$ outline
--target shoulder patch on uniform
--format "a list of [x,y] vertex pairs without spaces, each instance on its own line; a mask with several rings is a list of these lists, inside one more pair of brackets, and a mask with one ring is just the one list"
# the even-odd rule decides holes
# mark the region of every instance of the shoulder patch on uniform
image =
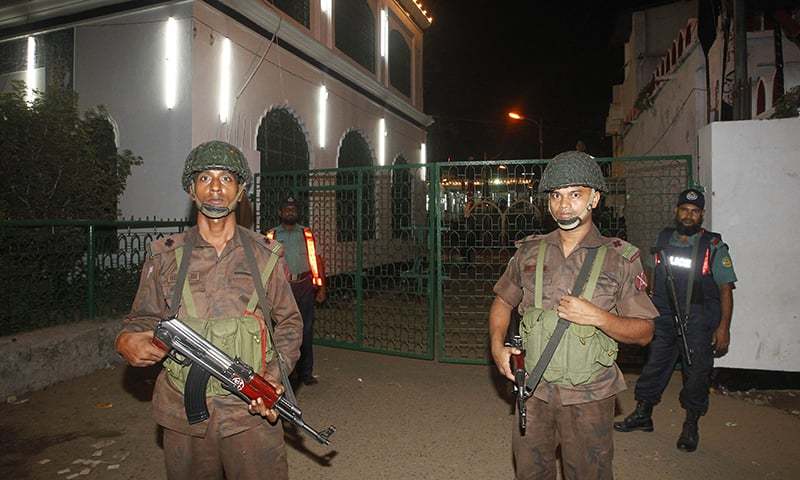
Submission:
[[163,253],[173,250],[185,244],[185,240],[186,232],[183,232],[175,234],[151,242],[150,246],[150,250],[153,255],[157,255]]
[[731,268],[732,266],[732,261],[730,257],[728,256],[727,256],[723,258],[721,262],[724,267],[727,268]]
[[618,238],[612,238],[610,244],[611,247],[621,256],[630,262],[633,262],[640,257],[640,252],[639,248],[632,244],[626,241],[622,240]]
[[538,241],[542,236],[534,234],[532,234],[514,242],[515,246],[515,247],[519,248],[523,245],[531,242]]

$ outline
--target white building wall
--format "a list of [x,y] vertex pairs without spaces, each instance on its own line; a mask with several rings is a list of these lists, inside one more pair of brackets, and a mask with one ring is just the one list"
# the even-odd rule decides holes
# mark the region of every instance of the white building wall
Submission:
[[[119,205],[122,217],[137,217],[184,218],[188,215],[190,203],[179,185],[184,160],[191,147],[192,112],[191,51],[192,34],[191,7],[186,4],[161,7],[142,13],[130,14],[75,27],[75,90],[79,93],[81,111],[97,105],[105,105],[119,133],[119,149],[129,149],[143,158],[143,165],[134,167]],[[178,20],[179,54],[177,102],[172,110],[166,108],[164,97],[164,40],[166,21],[171,16]]]
[[[386,165],[399,153],[403,153],[410,163],[417,163],[420,143],[425,142],[425,132],[373,102],[359,93],[275,44],[271,48],[264,61],[237,101],[232,99],[241,89],[266,50],[269,40],[255,33],[201,2],[197,2],[194,9],[196,33],[193,55],[193,82],[192,143],[197,144],[212,139],[226,140],[240,147],[245,153],[254,172],[260,170],[260,157],[256,143],[257,131],[262,119],[271,108],[284,107],[293,112],[306,133],[309,147],[311,169],[337,167],[338,147],[344,135],[351,129],[359,130],[373,149],[375,165],[378,161],[378,121],[385,117],[387,126]],[[222,40],[225,36],[230,37],[233,54],[231,84],[231,104],[233,108],[229,124],[220,124],[218,106],[219,74]],[[327,135],[324,149],[319,147],[318,90],[324,84],[328,90],[327,117]]]
[[[387,130],[385,163],[390,164],[399,153],[410,163],[418,163],[420,146],[425,140],[425,131],[274,43],[239,99],[234,100],[267,49],[270,41],[203,2],[184,2],[83,24],[75,28],[75,87],[80,96],[81,109],[101,104],[106,106],[119,133],[119,149],[130,149],[145,162],[134,169],[120,202],[121,216],[183,218],[189,215],[191,204],[179,185],[183,162],[191,148],[204,141],[219,139],[231,142],[243,150],[254,172],[260,171],[260,157],[256,143],[257,130],[263,117],[271,108],[284,107],[295,115],[305,133],[309,148],[311,169],[337,167],[338,147],[344,135],[353,128],[361,132],[373,150],[373,163],[378,164],[378,121],[385,117]],[[167,109],[164,102],[164,36],[166,21],[171,15],[179,21],[179,51],[178,96],[175,108]],[[219,120],[219,92],[222,43],[225,37],[230,38],[232,48],[231,105],[230,120],[224,124]],[[326,85],[328,92],[327,134],[324,149],[319,146],[318,95],[320,85]],[[285,35],[289,28],[302,28],[286,19],[277,36]],[[412,71],[414,89],[421,85],[419,67]],[[366,71],[338,53],[340,69],[343,61],[352,63],[354,71]],[[414,41],[408,46],[413,49],[421,44],[421,33],[415,32]],[[387,89],[385,95],[389,102],[396,102],[397,96]],[[421,95],[413,95],[414,104],[421,105]],[[379,83],[374,82],[368,88],[374,92]],[[412,108],[420,118],[428,118]],[[312,32],[319,34],[313,23]],[[259,5],[260,10],[272,7]]]
[[796,254],[798,216],[795,198],[800,188],[800,118],[763,121],[715,122],[700,130],[700,180],[707,188],[706,227],[722,234],[724,241],[729,244],[735,269],[739,278],[734,294],[734,307],[730,352],[715,363],[722,367],[793,371],[800,371],[800,298],[797,278],[800,271],[800,256]]
[[641,113],[618,143],[619,147],[615,155],[622,156],[672,154],[687,154],[696,155],[696,131],[706,123],[704,114],[706,98],[703,52],[698,42],[694,42],[684,54],[683,60],[656,92],[653,105]]

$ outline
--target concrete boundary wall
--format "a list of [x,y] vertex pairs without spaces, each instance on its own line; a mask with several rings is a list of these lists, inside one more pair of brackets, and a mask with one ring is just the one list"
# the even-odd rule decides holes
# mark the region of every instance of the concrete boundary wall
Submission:
[[725,367],[800,372],[800,296],[797,289],[800,258],[797,254],[797,194],[800,188],[800,117],[779,120],[722,122],[713,123],[700,130],[700,181],[707,189],[706,226],[722,234],[724,241],[730,245],[734,267],[739,279],[734,294],[734,310],[731,329],[731,344],[729,353],[716,362],[717,366]]
[[50,385],[91,373],[110,364],[123,362],[114,349],[114,339],[121,326],[120,318],[101,321],[87,321],[43,329],[0,338],[0,403],[9,397],[44,388]]

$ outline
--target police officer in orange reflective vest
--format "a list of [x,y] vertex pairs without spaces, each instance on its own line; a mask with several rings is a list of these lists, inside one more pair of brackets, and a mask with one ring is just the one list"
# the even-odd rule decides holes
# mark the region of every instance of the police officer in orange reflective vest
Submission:
[[313,336],[314,302],[322,303],[326,297],[326,289],[323,281],[324,275],[324,264],[318,250],[312,230],[308,227],[298,224],[299,214],[298,202],[290,195],[280,206],[278,213],[280,225],[268,231],[266,235],[270,240],[277,240],[283,245],[285,258],[290,274],[290,286],[303,320],[303,337],[301,349],[301,356],[296,366],[293,376],[305,385],[317,384],[317,380],[313,373]]

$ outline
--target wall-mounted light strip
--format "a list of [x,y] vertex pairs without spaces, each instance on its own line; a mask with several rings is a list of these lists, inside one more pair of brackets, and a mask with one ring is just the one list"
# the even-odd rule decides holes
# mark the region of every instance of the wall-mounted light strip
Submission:
[[[426,143],[420,143],[420,164],[426,165],[427,161]],[[427,168],[423,166],[420,170],[421,174],[421,180],[424,181],[426,180],[426,176]]]
[[165,29],[164,46],[165,46],[164,83],[165,106],[169,109],[174,108],[176,104],[177,92],[177,81],[178,69],[177,62],[178,48],[177,43],[178,39],[177,22],[172,16],[167,21]]
[[220,66],[219,103],[219,117],[221,123],[227,123],[230,115],[230,96],[231,74],[231,42],[229,38],[224,38],[222,42],[222,48]]
[[322,85],[319,90],[318,99],[318,137],[319,147],[324,149],[326,144],[327,114],[327,106],[328,92],[326,86]]
[[25,79],[26,85],[26,90],[25,99],[28,104],[32,103],[34,99],[34,89],[36,85],[36,80],[37,80],[35,59],[36,49],[36,40],[30,36],[27,39],[27,54],[26,75]]
[[387,135],[385,119],[381,118],[379,121],[378,136],[379,134],[378,143],[379,147],[378,158],[379,165],[383,166],[387,163],[385,162],[386,158],[385,154],[386,150],[386,139]]
[[382,9],[380,13],[381,13],[381,21],[380,44],[380,48],[381,56],[388,61],[388,38],[389,34],[388,17],[388,13],[386,9]]
[[331,0],[320,0],[320,8],[323,13],[329,16],[330,16],[331,12]]

